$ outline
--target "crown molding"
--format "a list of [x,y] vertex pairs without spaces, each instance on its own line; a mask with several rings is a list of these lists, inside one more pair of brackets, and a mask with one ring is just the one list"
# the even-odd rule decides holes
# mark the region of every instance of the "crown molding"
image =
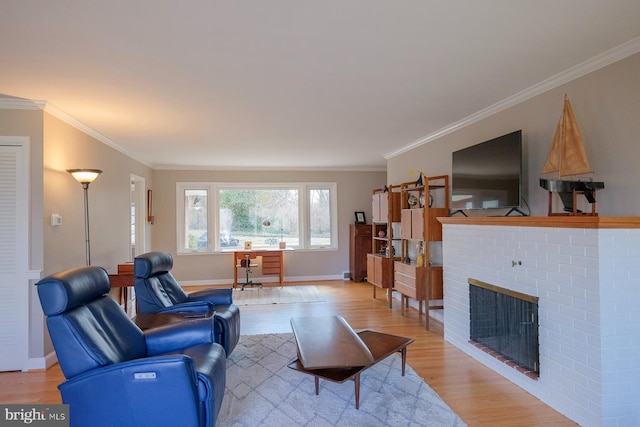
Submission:
[[266,171],[273,172],[359,172],[386,172],[386,165],[382,166],[358,166],[336,167],[324,167],[316,166],[302,167],[298,166],[294,167],[268,166],[213,166],[191,165],[158,164],[154,166],[154,170],[170,170],[193,171],[227,171],[231,172],[236,171],[242,172],[251,171],[262,172]]
[[152,167],[148,163],[135,157],[121,146],[109,138],[66,113],[47,101],[8,97],[0,97],[0,109],[29,110],[40,110],[48,113],[64,122],[125,155],[149,167]]
[[466,127],[530,99],[566,83],[593,72],[640,52],[640,36],[626,42],[551,77],[460,120],[412,142],[407,145],[382,156],[387,160]]
[[0,96],[0,109],[29,110],[41,110],[50,114],[127,156],[155,170],[208,170],[231,171],[245,171],[249,170],[262,171],[326,171],[373,172],[382,172],[386,171],[386,166],[338,167],[266,167],[254,166],[232,167],[201,166],[187,165],[152,165],[142,160],[136,158],[115,142],[46,101],[42,101]]
[[44,111],[48,113],[83,132],[88,135],[100,141],[119,152],[136,161],[148,167],[152,166],[144,161],[135,157],[121,146],[114,141],[97,131],[86,125],[50,103],[46,103]]
[[47,101],[41,101],[25,99],[21,98],[9,97],[0,96],[0,109],[6,109],[29,110],[44,110]]

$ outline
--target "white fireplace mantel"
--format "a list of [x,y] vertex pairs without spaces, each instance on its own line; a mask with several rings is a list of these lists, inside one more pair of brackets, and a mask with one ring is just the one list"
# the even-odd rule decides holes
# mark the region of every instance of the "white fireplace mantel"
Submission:
[[[443,225],[444,305],[445,339],[582,426],[617,426],[640,425],[640,291],[640,217],[555,216],[549,217],[459,217],[439,218]],[[536,380],[524,375],[469,343],[469,277],[539,298],[540,377]]]

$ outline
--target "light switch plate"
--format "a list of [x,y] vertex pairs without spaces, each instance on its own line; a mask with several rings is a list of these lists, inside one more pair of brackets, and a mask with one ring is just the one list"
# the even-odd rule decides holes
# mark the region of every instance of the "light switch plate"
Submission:
[[62,224],[62,216],[58,214],[51,214],[51,226],[58,226]]

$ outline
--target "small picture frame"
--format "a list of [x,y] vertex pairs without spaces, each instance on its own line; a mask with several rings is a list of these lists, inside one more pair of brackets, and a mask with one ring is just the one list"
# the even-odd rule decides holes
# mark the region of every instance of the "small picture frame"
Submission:
[[355,224],[366,224],[365,212],[356,211],[355,214]]
[[252,248],[252,242],[250,241],[245,241],[244,244],[244,249],[247,250],[251,250]]

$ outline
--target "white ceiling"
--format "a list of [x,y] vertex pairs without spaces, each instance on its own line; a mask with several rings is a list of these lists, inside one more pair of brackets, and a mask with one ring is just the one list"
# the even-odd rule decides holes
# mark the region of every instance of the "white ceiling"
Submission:
[[133,157],[155,168],[323,168],[368,169],[384,168],[388,156],[428,139],[433,134],[640,36],[640,0],[259,0],[1,0],[0,9],[0,94],[46,102],[102,135]]

